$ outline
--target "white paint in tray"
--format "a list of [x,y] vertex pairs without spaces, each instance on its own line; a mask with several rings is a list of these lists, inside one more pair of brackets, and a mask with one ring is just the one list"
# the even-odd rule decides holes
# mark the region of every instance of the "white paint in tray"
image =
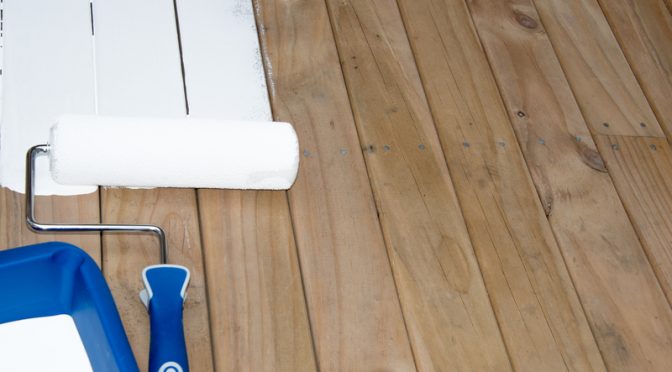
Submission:
[[25,372],[45,371],[56,372],[84,372],[93,371],[80,336],[72,317],[68,315],[58,315],[54,316],[33,318],[0,324],[0,371]]

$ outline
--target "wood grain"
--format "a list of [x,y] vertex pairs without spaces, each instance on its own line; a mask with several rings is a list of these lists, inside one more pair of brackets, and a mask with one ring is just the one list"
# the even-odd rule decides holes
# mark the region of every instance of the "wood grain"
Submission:
[[[101,259],[101,251],[100,234],[38,234],[28,229],[25,220],[25,196],[2,187],[0,194],[0,245],[2,249],[22,246],[50,241],[61,241],[73,244],[83,249],[100,265]],[[35,203],[36,217],[39,222],[68,223],[100,223],[99,204],[99,192],[77,196],[37,196]]]
[[[604,102],[584,91],[585,86],[573,84],[587,77],[570,66],[582,64],[570,58],[562,58],[564,52],[573,48],[572,41],[563,36],[562,25],[557,19],[562,19],[566,22],[571,22],[573,28],[582,27],[585,33],[607,34],[611,36],[607,45],[617,44],[601,11],[595,1],[585,1],[580,3],[581,7],[561,7],[561,4],[552,4],[551,0],[537,2],[541,17],[548,29],[548,34],[557,52],[582,111],[586,117],[590,116],[597,117],[604,108]],[[620,166],[611,166],[607,163],[607,167],[615,183],[616,188],[644,247],[660,282],[670,303],[670,278],[669,274],[672,269],[668,255],[668,249],[669,243],[662,237],[666,235],[667,225],[663,222],[652,223],[649,216],[635,211],[647,210],[647,205],[624,180],[630,183],[640,183],[639,175],[628,168]],[[654,198],[665,198],[668,191],[648,184],[644,189]],[[595,142],[601,154],[610,154],[613,150],[608,141],[600,140]],[[656,362],[660,365],[670,366],[670,362],[661,355]],[[594,135],[606,133],[591,126]],[[633,152],[622,152],[623,157],[635,156]],[[660,349],[652,349],[654,355],[664,354]],[[584,16],[587,12],[592,15],[591,20],[586,20]],[[647,340],[664,346],[659,340]],[[549,23],[553,25],[553,31],[548,27]],[[636,157],[628,161],[633,162],[637,161]],[[638,166],[644,167],[649,166],[645,163]],[[606,39],[600,41],[607,43]],[[653,330],[647,333],[652,334]]]
[[497,90],[495,82],[472,25],[466,4],[461,1],[411,1],[401,0],[399,4],[446,157],[491,300],[515,369],[533,371],[599,367],[599,360],[589,327],[559,250],[529,175]]
[[631,69],[596,0],[535,0],[539,15],[572,89],[591,132],[610,135],[664,136],[662,131]]
[[672,195],[670,186],[672,181],[672,151],[669,146],[662,138],[635,138],[615,136],[604,137],[599,136],[598,143],[626,208],[646,250],[650,261],[667,296],[668,301],[672,299],[672,259],[670,248],[672,240],[672,223],[669,218],[672,212]]
[[403,371],[415,369],[413,358],[393,278],[352,116],[326,9],[321,2],[282,2],[263,0],[256,3],[258,8],[257,20],[271,88],[271,101],[276,119],[291,122],[297,131],[302,152],[299,176],[289,195],[291,214],[295,232],[319,368],[324,371],[373,370],[388,370]]
[[672,140],[672,106],[668,103],[672,95],[672,32],[672,13],[663,0],[599,0],[602,9],[626,57],[658,119],[668,139]]
[[[173,2],[161,1],[137,3],[131,0],[110,2],[96,2],[93,9],[93,19],[96,35],[96,54],[98,111],[100,115],[181,117],[186,113]],[[153,189],[149,190],[103,189],[102,194],[102,219],[104,223],[146,223],[159,225],[165,230],[168,242],[168,262],[189,267],[191,277],[183,312],[184,326],[191,371],[213,371],[213,363],[196,195],[194,189]],[[151,236],[121,235],[106,234],[103,240],[103,262],[104,272],[113,293],[137,360],[143,370],[147,368],[149,337],[148,314],[137,295],[143,286],[141,278],[142,269],[146,266],[160,263],[158,242]],[[118,26],[122,20],[124,27]]]
[[379,213],[417,365],[420,370],[436,370],[503,371],[511,368],[480,272],[455,193],[399,13],[394,0],[358,1],[336,1],[327,2],[356,123]]
[[[154,224],[162,227],[166,232],[168,243],[168,262],[185,266],[192,272],[183,312],[184,326],[188,349],[190,369],[194,371],[213,371],[211,342],[207,309],[207,303],[195,191],[188,189],[168,189],[136,190],[104,188],[102,192],[103,223]],[[149,325],[147,311],[138,298],[139,291],[143,288],[141,274],[144,267],[160,263],[158,241],[154,236],[121,234],[105,234],[103,240],[103,264],[105,276],[112,291],[135,355],[142,370],[146,370],[149,345]]]
[[480,0],[473,0],[469,2],[474,20],[495,75],[538,193],[546,211],[607,366],[611,370],[631,370],[664,369],[672,361],[665,349],[670,341],[659,329],[669,329],[672,320],[670,311],[640,243],[592,138],[533,5],[530,0],[510,0],[494,4]]
[[208,288],[212,337],[217,371],[316,371],[316,366],[291,221],[285,192],[270,192],[199,190],[200,218],[203,237],[206,273]]

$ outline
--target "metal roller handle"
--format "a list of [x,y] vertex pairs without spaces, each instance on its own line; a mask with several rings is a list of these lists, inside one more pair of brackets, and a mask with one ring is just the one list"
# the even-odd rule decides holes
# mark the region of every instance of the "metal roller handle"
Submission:
[[66,224],[40,223],[35,220],[35,195],[34,191],[35,165],[37,156],[49,153],[50,149],[49,145],[44,144],[31,147],[27,153],[26,166],[26,221],[29,228],[36,232],[55,232],[59,233],[72,232],[119,232],[142,233],[150,233],[154,234],[158,237],[160,246],[160,259],[162,264],[167,263],[167,246],[165,234],[162,228],[154,225],[137,225],[115,224]]

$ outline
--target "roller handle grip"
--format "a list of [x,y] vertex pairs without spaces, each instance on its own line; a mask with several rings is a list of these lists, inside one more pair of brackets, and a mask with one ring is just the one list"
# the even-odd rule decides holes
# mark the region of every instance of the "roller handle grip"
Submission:
[[190,274],[185,267],[173,265],[157,265],[146,268],[143,272],[145,288],[140,295],[149,312],[151,336],[150,341],[149,372],[188,372],[188,359],[183,324],[183,306],[185,293]]

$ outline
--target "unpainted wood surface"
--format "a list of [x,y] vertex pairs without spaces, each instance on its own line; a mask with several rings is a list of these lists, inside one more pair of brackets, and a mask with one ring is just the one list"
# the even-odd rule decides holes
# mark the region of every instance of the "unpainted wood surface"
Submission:
[[672,361],[667,350],[669,331],[659,332],[672,326],[672,313],[659,287],[655,276],[592,138],[533,5],[529,0],[510,0],[493,5],[487,2],[474,0],[470,2],[473,17],[487,53],[539,195],[546,211],[607,366],[611,370],[663,370]]
[[512,369],[489,301],[433,123],[399,12],[393,0],[359,1],[336,1],[327,1],[343,70],[377,206],[417,365],[420,370],[464,370],[503,371]]
[[267,57],[267,74],[272,71],[271,101],[275,119],[292,122],[299,136],[302,156],[298,179],[289,193],[289,199],[318,364],[323,371],[364,370],[414,370],[415,366],[368,179],[345,89],[327,13],[322,2],[283,2],[260,0],[258,4],[261,13],[257,14],[263,51]]
[[[162,227],[166,232],[168,243],[168,262],[185,266],[192,272],[183,312],[185,333],[188,347],[190,368],[194,371],[213,371],[212,353],[203,265],[195,191],[190,189],[164,189],[138,190],[103,188],[102,194],[103,223],[148,224],[155,224]],[[106,234],[103,240],[103,263],[104,273],[115,299],[130,342],[141,370],[146,370],[149,344],[149,324],[147,310],[139,300],[138,293],[143,288],[141,274],[145,266],[159,264],[159,242],[154,236],[119,234]]]
[[[101,259],[101,251],[100,234],[52,234],[36,233],[29,230],[26,224],[25,215],[25,196],[2,187],[0,194],[0,247],[5,248],[16,247],[50,241],[59,241],[71,243],[83,249],[100,265]],[[37,221],[47,223],[100,223],[99,207],[99,192],[89,194],[78,196],[40,196],[36,198],[35,207]]]
[[599,361],[586,319],[541,205],[535,191],[503,106],[488,64],[472,25],[466,5],[461,1],[401,1],[400,6],[447,160],[492,303],[514,366],[518,370],[566,370],[576,364],[585,368]]
[[217,371],[316,371],[316,366],[290,216],[285,192],[270,192],[199,190],[200,217],[203,240],[213,346]]
[[672,93],[672,14],[664,0],[599,0],[602,9],[630,65],[653,109],[663,130],[667,135],[668,139],[672,139],[672,107],[670,100]]
[[[672,210],[672,151],[664,139],[643,137],[599,136],[598,142],[625,206],[648,254],[649,259],[658,276],[661,285],[667,295],[668,300],[672,299],[672,222],[667,216]],[[667,340],[667,346],[672,341]]]
[[588,125],[592,132],[610,135],[631,135],[660,136],[664,135],[617,41],[596,0],[534,0],[539,15]]
[[[653,266],[659,282],[666,293],[668,302],[670,302],[670,274],[672,268],[669,256],[669,244],[664,237],[669,229],[668,218],[659,218],[653,223],[650,215],[640,213],[648,210],[649,204],[638,195],[643,192],[647,198],[662,199],[668,198],[669,190],[654,186],[642,182],[641,175],[624,166],[610,166],[608,161],[607,166],[615,184],[622,201],[638,234],[650,262]],[[602,114],[604,102],[584,91],[585,86],[575,83],[587,77],[578,73],[569,66],[579,63],[572,59],[562,60],[563,53],[572,49],[571,43],[564,39],[560,30],[556,28],[548,28],[549,22],[555,25],[558,18],[573,20],[572,27],[584,27],[586,32],[597,32],[604,35],[611,30],[598,6],[592,2],[582,2],[583,8],[569,8],[575,12],[569,12],[567,8],[561,8],[559,4],[553,7],[547,5],[547,1],[538,0],[537,3],[544,3],[545,19],[541,7],[537,4],[543,21],[547,28],[549,37],[554,44],[556,52],[562,63],[568,80],[584,115],[596,117]],[[669,353],[664,352],[666,343],[657,338],[649,331],[640,336],[634,336],[638,345],[649,341],[652,347],[643,347],[639,357],[642,362],[646,360],[654,366],[664,366],[668,368],[672,364],[669,360]],[[623,158],[634,157],[627,162],[643,169],[651,168],[653,164],[648,164],[645,158],[638,157],[632,152],[621,152]],[[596,143],[600,152],[605,156],[613,151],[609,142],[599,139]],[[592,12],[595,24],[587,22],[583,15],[587,12]],[[660,325],[643,320],[637,321],[648,325],[652,329],[660,329]],[[606,133],[598,128],[590,127],[594,135]],[[630,184],[642,184],[641,190],[631,189]],[[644,123],[648,129],[652,127],[651,123]],[[636,286],[631,291],[636,291],[642,286]],[[657,297],[651,293],[652,302]],[[632,326],[642,330],[641,326]],[[651,137],[662,137],[655,134]],[[656,131],[662,132],[658,126]],[[657,322],[660,318],[654,318]]]

